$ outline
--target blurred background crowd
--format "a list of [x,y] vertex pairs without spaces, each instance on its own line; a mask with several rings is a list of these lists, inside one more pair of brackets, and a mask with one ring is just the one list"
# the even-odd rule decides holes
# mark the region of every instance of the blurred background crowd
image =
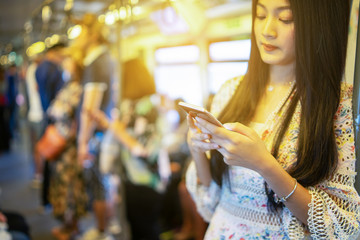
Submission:
[[[58,225],[49,230],[54,239],[160,239],[189,239],[195,236],[193,229],[197,226],[197,233],[203,234],[206,225],[197,214],[184,186],[183,177],[189,157],[186,141],[187,126],[184,122],[185,114],[176,104],[183,99],[172,99],[166,95],[157,93],[154,79],[140,57],[125,61],[122,65],[122,81],[119,85],[115,58],[111,55],[109,43],[102,33],[103,26],[94,14],[85,14],[82,19],[76,20],[81,29],[79,35],[71,42],[58,41],[43,51],[30,56],[26,65],[18,66],[14,64],[1,69],[1,153],[11,152],[12,142],[24,138],[20,123],[25,123],[29,134],[29,153],[33,163],[33,175],[30,187],[39,190],[39,212],[49,213],[58,221]],[[94,217],[94,225],[85,228],[78,224],[90,211]],[[26,227],[26,219],[19,213],[19,217]],[[28,227],[22,234],[31,237]],[[3,213],[8,214],[5,208]]]
[[[207,225],[198,214],[184,184],[184,175],[191,156],[186,143],[187,126],[185,121],[186,113],[178,107],[178,101],[186,101],[209,108],[213,94],[224,81],[245,72],[249,55],[250,19],[250,1],[113,1],[66,1],[41,1],[25,23],[19,42],[19,35],[12,40],[2,38],[0,64],[0,205],[1,239],[75,239],[93,240],[98,239],[202,239]],[[211,24],[204,21],[212,19]]]

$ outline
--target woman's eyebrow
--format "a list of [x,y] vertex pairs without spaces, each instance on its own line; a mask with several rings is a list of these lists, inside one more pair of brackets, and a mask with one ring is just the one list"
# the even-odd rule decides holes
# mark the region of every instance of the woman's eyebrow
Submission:
[[[275,10],[278,12],[285,10],[291,10],[290,6],[280,6],[282,7],[277,7]],[[262,4],[258,2],[257,5],[264,9],[266,9],[266,7]]]
[[258,6],[262,7],[262,8],[266,9],[264,5],[258,2],[257,5]]

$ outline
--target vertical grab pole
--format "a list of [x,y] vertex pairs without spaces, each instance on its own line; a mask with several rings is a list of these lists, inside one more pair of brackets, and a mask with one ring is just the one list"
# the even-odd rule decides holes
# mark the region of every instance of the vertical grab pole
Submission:
[[[359,160],[360,156],[360,95],[359,97],[360,91],[360,45],[359,47],[360,38],[359,23],[358,21],[357,28],[356,52],[355,59],[354,80],[353,99],[354,123],[356,150],[356,171],[358,174],[355,181],[355,186],[356,190],[360,193],[360,164]],[[357,5],[353,4],[353,7],[359,7],[359,3],[357,0],[353,0],[353,2],[357,3]]]

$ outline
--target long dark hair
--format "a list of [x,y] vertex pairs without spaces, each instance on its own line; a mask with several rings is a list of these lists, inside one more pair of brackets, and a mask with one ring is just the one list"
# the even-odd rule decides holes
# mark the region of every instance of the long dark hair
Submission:
[[[296,163],[287,170],[289,174],[305,187],[314,185],[331,176],[335,171],[338,159],[334,131],[334,117],[340,101],[341,83],[345,65],[348,31],[350,4],[350,0],[289,0],[290,6],[293,12],[294,25],[295,29],[296,79],[295,90],[286,111],[284,119],[279,128],[274,143],[272,154],[276,159],[279,153],[279,147],[292,118],[297,105],[300,101],[301,106],[300,121],[300,129],[298,138],[297,159]],[[251,53],[247,73],[231,99],[218,118],[223,122],[240,122],[244,124],[249,124],[253,117],[260,99],[265,92],[269,74],[269,65],[263,62],[256,44],[254,32],[254,22],[256,15],[256,7],[258,0],[253,0],[252,15],[253,22],[251,38]],[[211,151],[211,174],[216,183],[221,185],[223,176],[227,173],[228,166],[222,161],[222,155],[217,151]],[[272,210],[283,207],[274,202],[273,193],[264,183],[268,198],[268,207]]]

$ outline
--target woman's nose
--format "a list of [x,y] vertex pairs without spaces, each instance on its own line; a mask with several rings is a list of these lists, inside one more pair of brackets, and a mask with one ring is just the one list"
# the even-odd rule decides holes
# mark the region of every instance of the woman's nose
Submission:
[[262,33],[264,37],[276,38],[275,37],[277,36],[276,27],[276,19],[272,17],[267,17],[269,18],[265,19],[265,25],[264,25]]

